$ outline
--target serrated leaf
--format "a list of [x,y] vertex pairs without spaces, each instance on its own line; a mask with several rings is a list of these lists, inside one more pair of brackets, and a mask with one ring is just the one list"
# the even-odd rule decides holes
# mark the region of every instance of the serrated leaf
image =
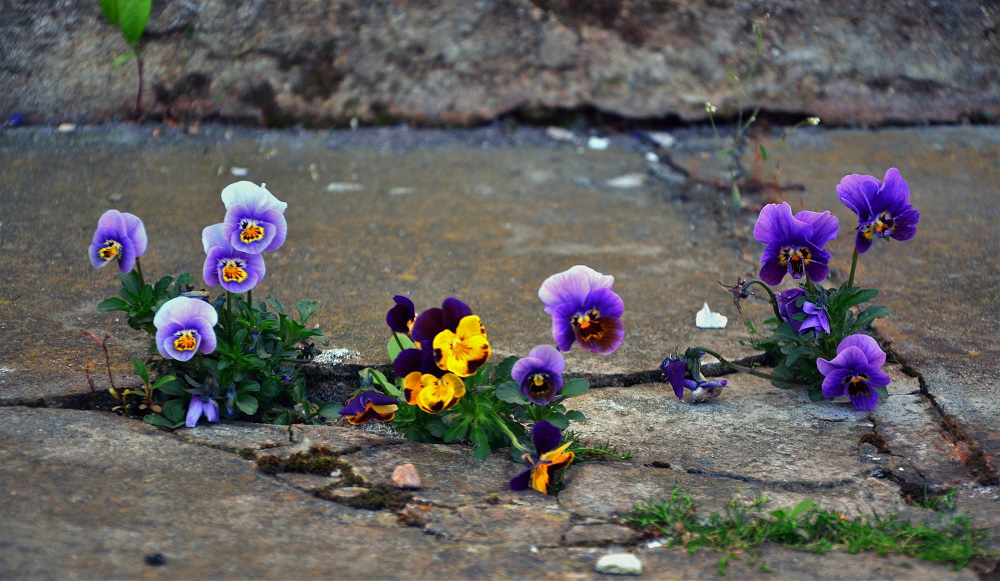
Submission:
[[339,413],[343,407],[342,404],[335,402],[329,402],[324,404],[320,407],[319,414],[320,416],[331,419],[335,419],[339,417]]
[[285,314],[283,305],[278,300],[271,296],[267,296],[266,299],[267,304],[276,312],[281,315]]
[[239,394],[236,399],[236,405],[241,411],[247,415],[253,415],[258,410],[258,400],[251,395],[247,394]]
[[521,405],[526,405],[530,403],[528,399],[524,397],[520,390],[519,385],[512,381],[506,381],[496,386],[495,392],[495,396],[498,400],[509,403]]
[[559,394],[565,398],[575,397],[586,394],[589,390],[590,386],[587,380],[580,378],[576,378],[565,383]]
[[119,25],[123,35],[129,44],[137,46],[147,24],[151,13],[152,0],[118,0],[118,9]]
[[130,311],[130,304],[121,298],[115,297],[111,297],[101,301],[97,306],[97,310],[104,312],[117,311],[115,310]]

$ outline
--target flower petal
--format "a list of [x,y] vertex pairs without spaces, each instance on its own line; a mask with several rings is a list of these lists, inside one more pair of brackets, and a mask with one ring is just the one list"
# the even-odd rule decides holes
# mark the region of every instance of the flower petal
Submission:
[[186,427],[191,428],[196,426],[204,410],[204,404],[202,401],[202,396],[198,394],[191,395],[191,398],[185,423]]
[[837,397],[843,395],[846,391],[845,381],[851,374],[850,369],[834,368],[824,379],[821,386],[823,395],[826,399]]
[[867,335],[861,334],[854,334],[843,339],[837,348],[837,352],[838,356],[850,347],[855,347],[859,349],[864,353],[867,363],[880,368],[884,365],[886,358],[886,354],[880,347],[875,339]]
[[229,243],[225,233],[225,223],[218,223],[204,228],[202,234],[202,239],[204,252],[208,254],[211,248],[215,246],[229,247]]
[[219,422],[219,407],[217,402],[213,399],[209,398],[207,403],[204,404],[205,414],[207,421],[212,422]]
[[538,422],[532,427],[531,434],[532,441],[537,455],[540,457],[544,454],[558,447],[562,439],[561,431],[547,420],[543,420]]
[[122,213],[126,229],[126,233],[133,245],[133,249],[136,257],[139,257],[144,254],[147,247],[147,237],[142,220],[130,213]]
[[551,309],[563,303],[580,303],[592,292],[603,288],[611,289],[615,278],[610,275],[604,275],[589,267],[582,265],[576,265],[565,271],[548,277],[542,284],[538,292],[538,296],[546,306],[546,312],[551,314]]
[[434,307],[426,310],[417,317],[412,328],[411,333],[413,340],[422,343],[431,344],[439,333],[445,329],[444,322],[444,314],[441,308]]
[[262,208],[274,209],[280,212],[284,212],[288,204],[280,201],[262,185],[259,186],[249,181],[240,181],[225,187],[221,193],[222,200],[227,210],[234,205],[243,205],[253,209]]
[[878,403],[878,395],[876,391],[867,386],[864,389],[861,393],[849,394],[849,398],[855,406],[856,410],[865,410],[870,411],[875,409]]
[[533,469],[529,468],[511,480],[509,485],[512,491],[516,491],[527,490],[529,487],[532,470]]
[[456,331],[461,321],[472,314],[472,310],[463,302],[455,298],[449,297],[444,300],[442,304],[442,322],[445,329]]
[[830,241],[836,238],[839,232],[839,222],[838,218],[827,211],[821,213],[809,211],[801,211],[794,215],[796,219],[811,225],[813,229],[809,239],[815,246],[821,247]]
[[529,354],[529,356],[519,359],[512,368],[511,373],[511,377],[513,381],[520,383],[529,375],[536,372],[545,365],[542,360]]
[[529,358],[538,358],[541,362],[541,367],[547,370],[551,373],[561,374],[565,369],[565,357],[556,349],[549,345],[540,345],[533,348],[528,355]]
[[879,191],[880,185],[879,181],[872,176],[856,174],[844,176],[836,189],[839,199],[859,217],[859,222],[866,222],[871,220],[876,216],[870,204]]

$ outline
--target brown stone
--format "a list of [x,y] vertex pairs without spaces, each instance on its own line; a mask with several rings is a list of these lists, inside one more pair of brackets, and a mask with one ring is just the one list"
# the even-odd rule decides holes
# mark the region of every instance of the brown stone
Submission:
[[418,489],[422,488],[422,484],[414,464],[403,464],[395,467],[391,477],[392,483],[399,488],[408,489]]

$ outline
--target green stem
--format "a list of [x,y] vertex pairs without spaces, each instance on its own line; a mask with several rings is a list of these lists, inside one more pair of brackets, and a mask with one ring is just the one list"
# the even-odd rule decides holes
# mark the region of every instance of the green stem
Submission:
[[397,332],[393,331],[393,337],[395,341],[401,352],[405,349],[400,340]]
[[857,248],[855,247],[852,259],[852,263],[848,283],[848,289],[854,286],[855,275],[859,254]]
[[246,301],[251,308],[251,310],[253,306],[252,299],[252,289],[251,289],[247,291],[246,296]]
[[714,356],[724,365],[732,369],[762,378],[785,383],[792,385],[807,386],[812,385],[809,383],[796,381],[778,377],[757,371],[751,368],[736,364],[729,361],[714,351],[698,346],[692,348],[713,356]]
[[140,277],[140,286],[144,286],[145,284],[143,273],[141,267],[141,263],[140,258],[137,257],[135,263],[135,269],[137,273]]
[[517,437],[513,433],[502,418],[495,412],[491,412],[494,414],[496,423],[507,436],[511,442],[512,446],[525,453],[530,453],[530,451],[522,445]]
[[231,341],[234,336],[232,325],[232,294],[230,291],[226,291],[226,330],[229,337]]
[[774,313],[779,322],[783,320],[783,318],[780,312],[776,296],[770,288],[760,280],[754,280],[745,284],[744,288],[748,288],[752,285],[756,284],[765,290],[769,295]]

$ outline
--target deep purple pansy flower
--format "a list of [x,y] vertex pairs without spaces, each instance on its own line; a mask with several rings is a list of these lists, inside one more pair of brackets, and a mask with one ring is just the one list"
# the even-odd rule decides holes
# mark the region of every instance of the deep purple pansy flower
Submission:
[[563,387],[562,373],[565,368],[565,361],[563,355],[554,347],[547,345],[541,345],[533,348],[526,357],[519,359],[514,365],[511,371],[511,378],[520,384],[520,390],[523,395],[536,405],[544,406],[549,404]]
[[664,381],[670,384],[677,398],[683,400],[684,388],[692,391],[688,401],[692,403],[699,403],[713,400],[721,394],[721,389],[727,385],[727,380],[715,380],[714,381],[686,379],[687,365],[683,359],[668,356],[661,364],[660,368]]
[[821,387],[824,398],[832,398],[846,394],[858,410],[874,410],[878,402],[878,394],[872,387],[882,387],[890,384],[890,378],[881,368],[885,362],[886,355],[874,338],[861,334],[854,334],[843,339],[837,348],[835,357],[829,361],[823,358],[817,358],[817,367],[825,377]]
[[552,326],[553,338],[559,350],[566,352],[570,350],[574,342],[579,342],[583,349],[603,355],[611,354],[623,343],[624,329],[621,319],[624,312],[624,304],[620,296],[611,289],[615,277],[602,274],[586,266],[577,265],[565,271],[551,276],[544,281],[537,294],[545,306],[544,311],[552,316]]
[[129,273],[135,265],[135,260],[145,252],[147,245],[147,238],[142,221],[135,215],[114,210],[108,210],[100,218],[89,248],[89,257],[94,267],[101,268],[113,260],[117,259],[121,273]]
[[435,307],[426,310],[419,315],[414,322],[411,332],[412,339],[426,348],[430,347],[438,334],[445,330],[456,331],[458,326],[462,319],[473,314],[471,308],[459,299],[449,297],[444,300],[440,308]]
[[786,274],[791,274],[792,278],[799,279],[806,275],[815,283],[824,280],[828,273],[828,261],[831,255],[822,247],[836,237],[839,229],[839,220],[829,212],[820,213],[808,211],[802,211],[792,215],[791,208],[786,201],[781,204],[768,204],[761,211],[754,228],[754,238],[766,246],[761,259],[760,279],[770,285],[778,285]]
[[287,224],[283,214],[288,204],[280,201],[265,188],[263,184],[259,186],[249,181],[242,181],[227,186],[222,192],[221,196],[227,210],[224,223],[224,234],[232,246],[237,250],[251,254],[277,250],[285,240],[287,232]]
[[203,278],[208,286],[221,286],[229,292],[242,293],[251,290],[264,278],[267,269],[261,254],[251,254],[237,250],[231,245],[224,232],[224,224],[221,223],[206,227],[203,231],[202,239],[206,257],[203,267]]
[[510,481],[510,489],[516,491],[525,490],[531,488],[543,493],[548,493],[549,485],[557,472],[568,465],[574,458],[574,453],[567,450],[572,442],[567,442],[561,445],[562,437],[560,430],[548,421],[544,420],[537,423],[532,427],[531,436],[535,452],[534,456],[527,458],[529,468]]
[[359,394],[353,398],[339,411],[340,415],[346,416],[350,424],[357,425],[373,420],[387,422],[393,419],[397,410],[397,400],[389,396],[374,390],[369,390]]
[[156,311],[153,322],[157,330],[156,337],[156,346],[160,354],[165,358],[188,361],[199,351],[204,354],[212,353],[216,346],[216,338],[214,328],[218,320],[218,315],[214,307],[205,301],[186,297],[177,297],[166,302]]
[[915,234],[920,214],[910,203],[910,196],[908,186],[896,168],[890,168],[881,182],[873,176],[853,174],[844,177],[837,187],[839,199],[858,216],[859,222],[856,239],[856,248],[859,253],[864,253],[869,249],[874,239],[890,237],[900,241],[910,240]]
[[405,349],[399,353],[393,362],[393,367],[396,377],[404,378],[411,373],[416,372],[433,375],[437,377],[441,377],[449,371],[438,367],[432,348],[413,348]]
[[219,422],[219,407],[217,402],[211,398],[205,395],[196,393],[192,395],[189,406],[185,424],[187,428],[192,428],[196,426],[201,416],[204,415],[208,422]]
[[[799,287],[786,290],[777,294],[778,309],[783,319],[791,325],[796,332],[804,334],[813,329],[818,333],[822,332],[828,335],[831,331],[828,315],[824,307],[815,303],[806,301],[799,306],[798,301],[807,294],[805,289]],[[795,316],[801,313],[805,313],[805,319],[799,320]]]
[[392,298],[396,304],[387,312],[386,319],[387,324],[395,333],[409,334],[414,323],[416,315],[414,303],[408,297],[401,295],[396,295]]

